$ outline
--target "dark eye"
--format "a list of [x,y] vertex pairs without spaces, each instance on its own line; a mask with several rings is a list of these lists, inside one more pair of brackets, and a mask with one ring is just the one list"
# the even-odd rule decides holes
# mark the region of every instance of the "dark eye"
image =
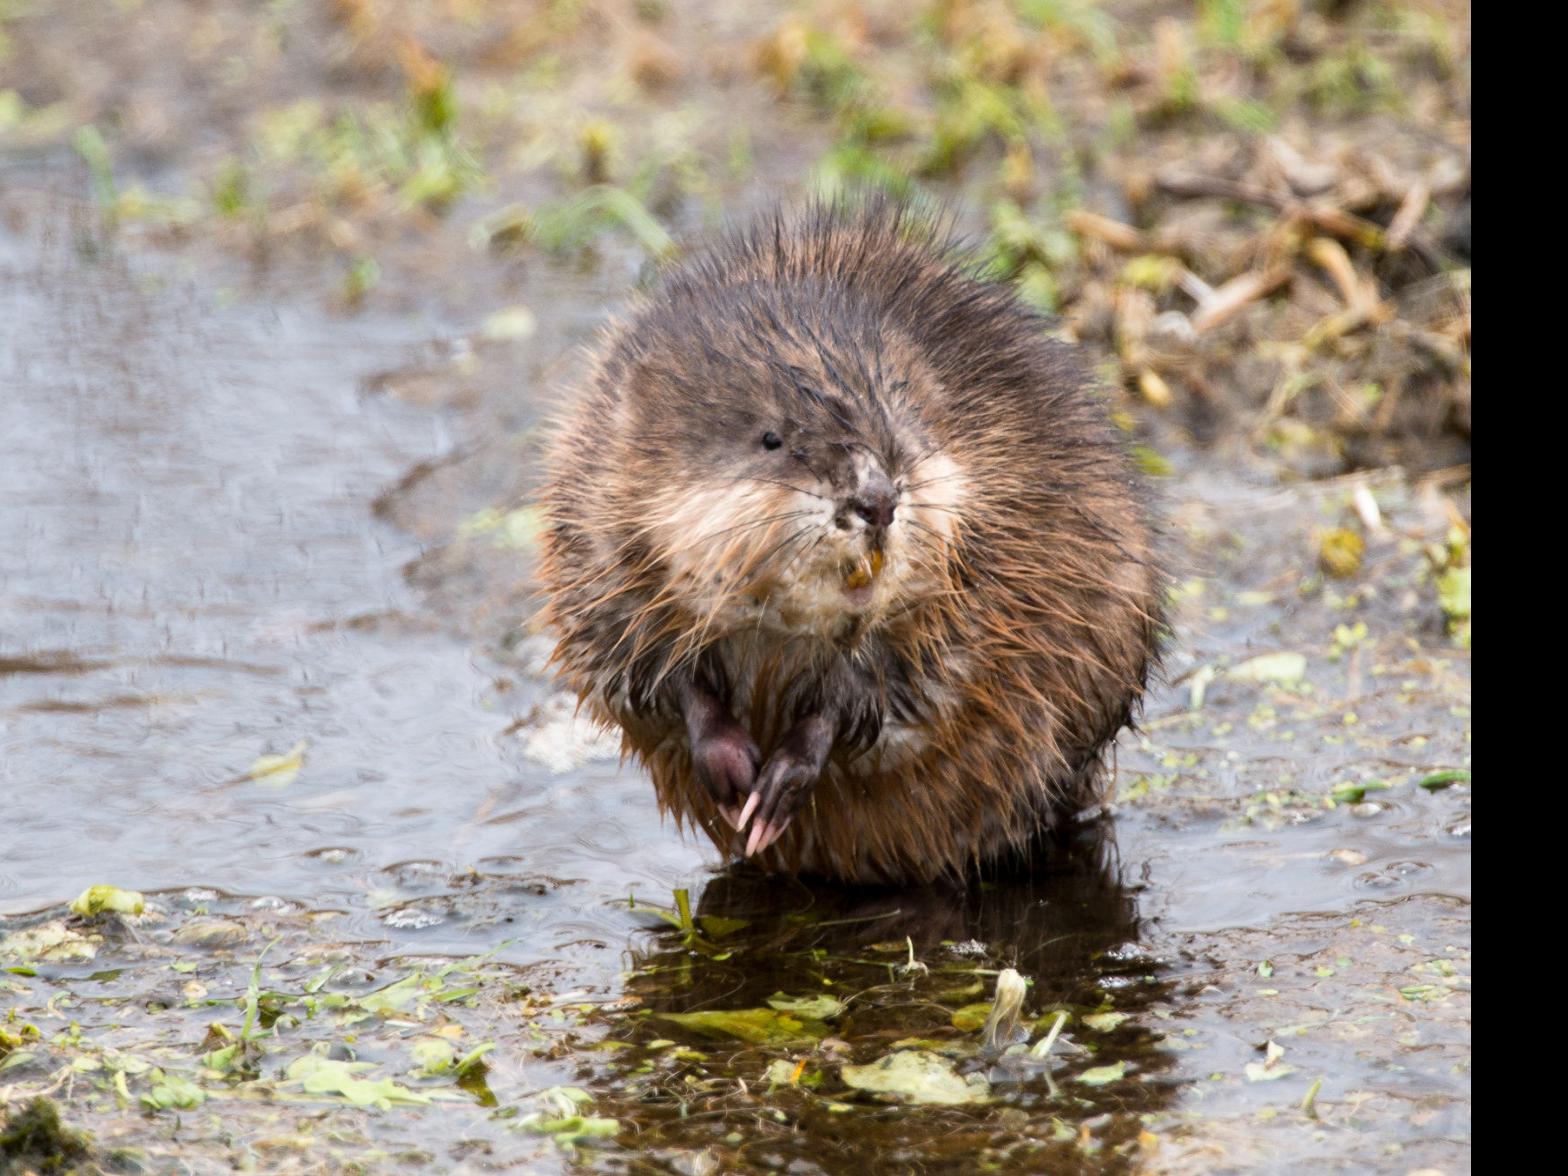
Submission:
[[783,439],[776,433],[772,431],[768,431],[763,434],[761,441],[764,448],[768,450],[778,450],[783,444]]

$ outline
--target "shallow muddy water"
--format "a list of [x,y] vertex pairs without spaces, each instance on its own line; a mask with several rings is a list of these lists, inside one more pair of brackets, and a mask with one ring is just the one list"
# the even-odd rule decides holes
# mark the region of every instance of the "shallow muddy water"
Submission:
[[[475,817],[487,797],[528,803],[497,745],[505,721],[468,649],[405,586],[402,568],[418,551],[407,537],[369,517],[371,499],[409,467],[450,445],[440,418],[359,392],[367,361],[390,354],[398,328],[332,323],[296,306],[219,309],[180,277],[136,273],[114,255],[82,262],[64,231],[41,252],[7,257],[5,534],[7,770],[33,800],[14,813],[0,904],[13,911],[67,887],[86,865],[111,866],[150,889],[201,882],[246,893],[272,889],[356,907],[376,869],[399,860],[456,854],[473,863],[517,849],[516,830]],[[253,760],[303,742],[304,772],[287,788],[246,778]],[[545,872],[560,873],[576,853],[613,855],[625,846],[581,844],[564,823]],[[597,810],[604,792],[584,789],[582,829],[637,823],[646,813]],[[556,838],[534,825],[531,850]]]
[[[589,1164],[624,1171],[1467,1170],[1469,1141],[1469,658],[1443,635],[1420,549],[1447,527],[1440,484],[1370,479],[1384,522],[1357,582],[1321,581],[1312,536],[1346,511],[1353,482],[1280,486],[1265,472],[1180,452],[1167,493],[1182,583],[1167,682],[1118,753],[1118,803],[1026,879],[996,879],[958,891],[856,892],[760,878],[661,826],[646,780],[580,731],[537,671],[546,643],[527,629],[529,426],[624,275],[537,275],[540,330],[520,343],[477,342],[435,319],[325,315],[315,302],[222,268],[121,252],[85,212],[15,199],[0,250],[0,667],[0,951],[5,1103],[47,1092],[101,1152],[134,1170],[456,1170]],[[895,1106],[845,1084],[846,1070],[899,1050],[926,1049],[987,1088],[986,1100],[955,1106]],[[1062,1044],[1044,1063],[981,1054],[974,1019],[1004,966],[1022,972],[1033,1039],[1066,1011]],[[668,1014],[768,1009],[780,996],[832,1005],[744,1040]],[[78,919],[65,904],[94,883],[144,891],[144,914]],[[309,1081],[307,1058],[350,1064],[379,1090]],[[632,905],[670,908],[687,891],[694,917],[676,928]],[[473,1064],[430,1065],[441,1042]]]

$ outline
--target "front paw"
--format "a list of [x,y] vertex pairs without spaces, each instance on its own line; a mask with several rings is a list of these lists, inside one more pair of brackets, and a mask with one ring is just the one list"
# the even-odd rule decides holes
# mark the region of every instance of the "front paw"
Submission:
[[755,818],[744,852],[749,857],[766,849],[782,835],[820,777],[822,763],[816,756],[801,756],[781,747],[772,755],[759,774],[755,788],[740,815],[738,827],[744,828],[748,820]]
[[731,723],[715,726],[693,743],[692,750],[693,768],[698,780],[714,801],[723,817],[732,827],[740,828],[742,798],[753,791],[760,755],[754,742],[742,728]]

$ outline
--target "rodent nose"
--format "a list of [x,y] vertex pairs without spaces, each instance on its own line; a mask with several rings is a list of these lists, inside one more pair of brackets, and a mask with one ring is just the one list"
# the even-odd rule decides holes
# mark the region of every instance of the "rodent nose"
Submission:
[[893,522],[896,503],[894,487],[885,474],[878,470],[869,473],[850,502],[851,509],[870,526],[885,528]]

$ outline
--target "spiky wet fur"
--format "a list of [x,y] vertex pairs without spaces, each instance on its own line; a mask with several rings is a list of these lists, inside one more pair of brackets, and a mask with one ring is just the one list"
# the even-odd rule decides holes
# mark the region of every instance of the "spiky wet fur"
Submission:
[[[1155,657],[1162,591],[1145,492],[1074,356],[1005,286],[986,281],[930,222],[893,203],[871,202],[779,213],[691,258],[608,331],[591,375],[569,405],[550,446],[542,575],[561,676],[596,720],[622,729],[625,747],[649,767],[662,807],[731,851],[740,843],[694,775],[675,685],[691,674],[719,693],[766,758],[795,719],[827,703],[845,714],[845,734],[801,812],[760,861],[767,868],[857,881],[900,882],[963,874],[974,863],[1023,850],[1037,833],[1101,798],[1105,749],[1133,716]],[[860,612],[815,605],[785,618],[769,594],[811,541],[791,529],[809,499],[764,479],[714,480],[707,470],[662,466],[659,454],[682,453],[683,431],[730,429],[739,447],[792,383],[800,396],[850,405],[866,439],[912,475],[897,568],[882,599]],[[751,412],[737,369],[782,389]]]

